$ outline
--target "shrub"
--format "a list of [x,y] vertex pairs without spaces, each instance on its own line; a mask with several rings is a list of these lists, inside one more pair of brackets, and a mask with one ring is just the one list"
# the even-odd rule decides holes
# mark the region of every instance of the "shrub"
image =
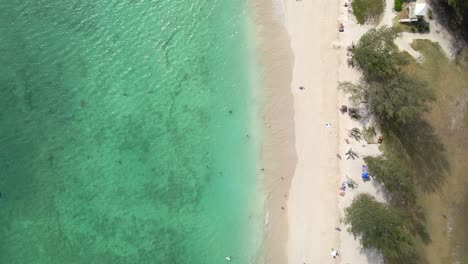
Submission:
[[374,127],[369,127],[365,129],[364,129],[362,134],[364,138],[368,144],[375,143],[375,136],[377,135],[375,131]]
[[428,9],[427,14],[428,18],[432,20],[433,18],[433,14],[431,9]]
[[419,33],[423,33],[431,31],[430,30],[430,28],[429,23],[427,23],[423,21],[424,22],[422,22],[417,25],[418,31]]
[[374,19],[378,19],[380,17],[384,10],[384,1],[382,0],[354,0],[351,4],[353,12],[359,24],[364,24],[369,21]]
[[402,0],[394,0],[394,9],[397,13],[398,12],[402,11]]

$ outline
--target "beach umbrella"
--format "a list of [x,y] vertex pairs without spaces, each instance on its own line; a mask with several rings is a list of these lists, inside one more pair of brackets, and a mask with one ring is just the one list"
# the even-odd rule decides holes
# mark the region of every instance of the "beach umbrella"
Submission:
[[362,174],[362,178],[367,179],[369,178],[368,172],[363,172]]

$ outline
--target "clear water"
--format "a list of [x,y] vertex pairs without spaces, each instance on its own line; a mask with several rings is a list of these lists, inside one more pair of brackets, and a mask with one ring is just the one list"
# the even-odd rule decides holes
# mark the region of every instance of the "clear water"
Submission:
[[252,65],[248,52],[249,42],[247,35],[247,7],[243,0],[99,0],[77,1],[41,0],[2,0],[0,4],[0,108],[0,263],[224,263],[224,257],[231,254],[235,263],[253,262],[258,246],[257,180],[255,176],[255,130],[252,124],[252,81],[247,73]]

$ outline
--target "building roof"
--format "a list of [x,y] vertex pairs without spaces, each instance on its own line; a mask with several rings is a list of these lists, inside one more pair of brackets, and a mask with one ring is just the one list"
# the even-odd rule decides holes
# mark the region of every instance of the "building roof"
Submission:
[[425,16],[427,12],[427,5],[424,3],[416,3],[414,11],[414,15],[417,16]]

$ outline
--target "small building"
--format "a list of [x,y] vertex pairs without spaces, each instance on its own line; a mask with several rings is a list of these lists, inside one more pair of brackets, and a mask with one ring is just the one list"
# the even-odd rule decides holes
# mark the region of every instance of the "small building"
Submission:
[[425,3],[417,3],[413,2],[408,5],[406,12],[407,10],[407,18],[401,19],[398,21],[401,23],[409,23],[418,21],[424,17],[427,13],[427,4]]

